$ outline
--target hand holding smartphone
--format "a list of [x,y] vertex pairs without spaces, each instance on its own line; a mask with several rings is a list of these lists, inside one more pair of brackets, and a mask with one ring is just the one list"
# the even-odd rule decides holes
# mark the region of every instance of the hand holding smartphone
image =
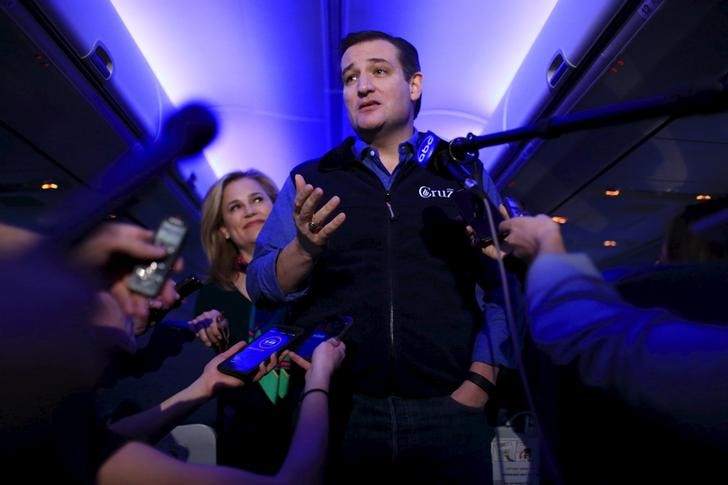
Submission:
[[[202,281],[194,275],[191,275],[186,278],[175,285],[175,290],[179,296],[178,300],[171,305],[166,307],[160,308],[151,307],[149,310],[149,314],[148,321],[151,326],[159,322],[172,310],[179,307],[185,298],[201,288],[203,285]],[[184,322],[186,327],[186,322]]]
[[352,316],[333,316],[325,320],[318,325],[310,336],[299,346],[294,350],[299,356],[308,361],[311,361],[313,352],[318,345],[330,338],[335,337],[342,340],[348,332],[353,322]]
[[300,328],[280,325],[275,325],[241,350],[219,364],[217,369],[223,373],[234,376],[245,381],[250,381],[256,374],[260,364],[273,355],[277,355],[294,344],[304,331]]

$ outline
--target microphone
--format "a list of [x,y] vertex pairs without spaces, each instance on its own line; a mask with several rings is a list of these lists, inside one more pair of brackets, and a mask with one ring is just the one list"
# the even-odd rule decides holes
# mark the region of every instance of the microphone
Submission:
[[[441,139],[429,130],[420,140],[416,149],[415,157],[418,164],[422,167],[427,167],[439,174],[448,172],[463,186],[471,193],[481,198],[486,196],[480,185],[467,168],[457,163],[453,163],[448,157],[448,152],[441,147],[440,143]],[[476,161],[477,155],[469,153],[467,160],[462,161],[462,163]]]
[[157,326],[160,327],[177,331],[181,332],[189,336],[194,336],[196,333],[190,326],[188,321],[180,320],[165,319],[156,323]]
[[45,233],[49,240],[64,247],[68,247],[84,236],[110,213],[119,208],[149,182],[163,173],[174,159],[190,156],[199,152],[214,139],[218,127],[216,119],[209,109],[199,104],[190,104],[173,113],[166,121],[158,138],[149,140],[125,153],[91,183],[89,189],[75,191],[58,207],[45,223]]
[[171,152],[169,156],[174,158],[194,155],[206,147],[216,136],[218,127],[217,120],[211,111],[203,105],[193,103],[183,107],[169,117],[164,126],[159,141],[160,146],[166,145]]
[[626,123],[656,117],[667,116],[675,118],[695,115],[716,113],[728,109],[728,76],[704,89],[686,90],[671,94],[628,101],[595,109],[541,119],[522,127],[477,137],[471,133],[466,136],[453,139],[449,145],[450,157],[459,162],[466,162],[470,155],[481,148],[532,138],[555,138],[565,133]]
[[474,157],[469,156],[470,160],[457,160],[453,161],[448,152],[441,150],[435,156],[431,163],[436,171],[440,173],[446,172],[450,174],[469,192],[479,198],[487,198],[487,195],[469,169],[463,164],[474,160]]

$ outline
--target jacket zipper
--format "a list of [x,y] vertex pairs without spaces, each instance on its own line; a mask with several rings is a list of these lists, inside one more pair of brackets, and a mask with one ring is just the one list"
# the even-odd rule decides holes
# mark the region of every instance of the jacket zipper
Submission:
[[391,223],[397,219],[391,204],[391,196],[389,191],[385,192],[385,203],[389,218],[389,222],[387,225],[387,239],[388,275],[389,297],[389,321],[390,351],[393,364],[393,371],[391,381],[392,391],[395,392],[397,388],[396,367],[396,357],[394,337],[394,307],[392,253]]
[[390,202],[390,193],[386,191],[385,202],[385,203],[389,213],[389,220],[392,221],[396,220],[396,217]]

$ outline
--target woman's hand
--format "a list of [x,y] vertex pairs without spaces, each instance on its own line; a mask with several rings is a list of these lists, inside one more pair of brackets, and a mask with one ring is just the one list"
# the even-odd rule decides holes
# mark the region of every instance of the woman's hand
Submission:
[[201,341],[208,347],[214,346],[219,351],[225,350],[229,344],[229,336],[230,328],[229,323],[225,317],[220,311],[214,309],[202,313],[189,322],[189,326],[196,334]]

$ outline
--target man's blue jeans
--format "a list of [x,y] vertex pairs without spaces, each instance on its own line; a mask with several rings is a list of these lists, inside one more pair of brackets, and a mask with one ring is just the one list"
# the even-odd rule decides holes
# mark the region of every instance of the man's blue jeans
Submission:
[[[492,467],[490,446],[495,431],[488,425],[484,410],[461,405],[448,396],[422,399],[407,399],[395,397],[376,398],[354,395],[351,412],[346,425],[341,452],[331,454],[341,462],[331,464],[336,471],[330,478],[330,483],[391,483],[389,479],[404,480],[400,483],[467,484],[488,484],[492,482]],[[331,443],[331,447],[338,447],[340,443]]]

